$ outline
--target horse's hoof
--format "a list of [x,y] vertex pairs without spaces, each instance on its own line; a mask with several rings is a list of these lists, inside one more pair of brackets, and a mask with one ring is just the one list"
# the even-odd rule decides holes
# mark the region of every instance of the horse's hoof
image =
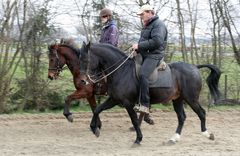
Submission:
[[67,119],[68,121],[72,123],[73,121],[73,115],[72,114],[68,116]]
[[129,130],[133,132],[134,130],[135,132],[135,128],[134,127],[130,127]]
[[140,143],[141,141],[137,139],[138,140],[135,140],[134,144],[139,145],[140,145]]
[[170,140],[166,142],[163,142],[163,145],[172,146],[170,145],[175,145],[176,143],[176,141]]
[[73,117],[72,113],[67,113],[66,115],[65,113],[63,114],[69,122],[73,122]]
[[134,148],[139,147],[141,145],[140,142],[136,142],[136,140],[133,145],[130,147]]
[[99,137],[100,136],[100,132],[99,128],[96,128],[95,132],[94,133],[96,137]]
[[202,131],[202,135],[206,137],[211,140],[214,140],[215,138],[213,133],[211,133],[209,134],[207,130],[203,132]]
[[169,145],[175,145],[176,143],[176,141],[170,140],[166,143]]
[[98,124],[97,128],[98,127],[100,129],[101,129],[102,125],[101,121],[99,121]]
[[209,139],[211,140],[215,140],[215,137],[213,133],[211,133]]

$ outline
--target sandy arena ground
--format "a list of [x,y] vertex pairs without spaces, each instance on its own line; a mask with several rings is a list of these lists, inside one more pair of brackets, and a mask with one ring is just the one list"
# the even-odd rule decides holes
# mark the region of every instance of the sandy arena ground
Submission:
[[201,135],[200,130],[200,122],[196,115],[190,110],[186,111],[187,118],[183,130],[180,142],[174,145],[169,146],[164,144],[174,133],[177,124],[177,120],[175,112],[169,111],[154,110],[152,116],[155,122],[155,125],[142,124],[143,141],[139,147],[132,147],[134,141],[136,136],[135,132],[130,132],[129,129],[132,125],[128,116],[124,109],[116,112],[104,112],[100,115],[103,125],[100,137],[96,138],[89,129],[89,126],[92,114],[87,112],[74,113],[74,122],[70,123],[60,114],[42,114],[34,115],[30,114],[18,115],[0,115],[0,156],[30,155],[33,156],[74,156],[85,155],[89,156],[94,155],[111,155],[115,156],[122,155],[127,156],[131,155],[158,156],[182,156],[240,156],[240,111],[235,110],[223,111],[210,110],[207,114],[207,125],[209,132],[213,132],[215,136],[215,141],[209,140]]

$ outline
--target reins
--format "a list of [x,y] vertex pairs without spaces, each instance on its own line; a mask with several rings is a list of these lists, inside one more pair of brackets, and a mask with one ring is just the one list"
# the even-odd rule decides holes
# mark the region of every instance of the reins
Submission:
[[[114,63],[114,64],[107,68],[98,73],[94,74],[96,75],[100,75],[106,71],[110,69],[123,60],[124,58],[120,60]],[[130,49],[132,46],[129,46],[129,47],[122,51],[124,51],[124,52]],[[126,54],[126,53],[125,52],[125,54]]]
[[[93,77],[98,74],[92,75],[87,74],[88,79],[93,83],[96,83],[106,78],[119,69],[127,60],[133,56],[133,53],[136,51],[132,51],[124,61],[116,68],[107,74],[100,78],[96,80],[94,80],[90,77]],[[103,71],[105,71],[110,68],[114,66],[116,63],[115,64],[108,68]],[[119,62],[118,60],[117,64]]]

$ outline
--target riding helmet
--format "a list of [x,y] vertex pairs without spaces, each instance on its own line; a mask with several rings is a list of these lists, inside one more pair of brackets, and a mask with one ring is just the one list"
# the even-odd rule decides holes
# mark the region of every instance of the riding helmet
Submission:
[[112,14],[113,14],[111,10],[107,8],[105,8],[100,11],[100,15],[101,17],[104,16],[112,16]]

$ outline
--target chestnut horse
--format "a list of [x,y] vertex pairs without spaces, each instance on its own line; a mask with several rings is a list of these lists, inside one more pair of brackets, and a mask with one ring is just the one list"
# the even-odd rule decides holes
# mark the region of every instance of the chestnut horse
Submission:
[[[66,64],[70,71],[73,76],[73,80],[76,90],[71,94],[66,97],[65,102],[64,109],[63,113],[69,122],[73,122],[73,118],[72,114],[69,110],[70,103],[75,100],[83,98],[86,98],[90,105],[92,111],[94,111],[96,107],[97,106],[95,96],[97,92],[100,95],[105,95],[106,93],[106,88],[107,90],[106,84],[103,79],[98,85],[96,88],[96,84],[91,83],[87,84],[84,83],[82,76],[80,72],[80,64],[79,57],[80,53],[78,49],[73,47],[66,44],[53,44],[49,46],[48,45],[49,55],[49,61],[48,78],[52,80],[57,78],[62,70],[65,64]],[[101,122],[99,118],[98,119],[98,127],[101,128]]]
[[[96,73],[103,71],[106,77],[107,75],[108,99],[104,102],[96,107],[90,126],[92,131],[96,136],[100,136],[100,131],[97,125],[97,119],[102,111],[111,108],[120,103],[125,107],[128,113],[136,132],[137,137],[136,138],[135,143],[139,145],[142,140],[142,134],[137,117],[137,113],[133,110],[134,104],[138,101],[139,93],[139,82],[136,75],[135,68],[135,61],[132,59],[119,49],[107,44],[86,44],[84,43],[81,49],[80,61],[82,70],[91,81],[98,81],[96,80],[92,80]],[[207,80],[211,95],[213,95],[215,102],[219,97],[218,83],[221,72],[216,66],[208,64],[204,65],[193,65],[182,62],[176,62],[168,64],[171,70],[172,80],[172,87],[163,87],[149,88],[151,104],[166,102],[171,100],[178,119],[178,125],[174,135],[170,138],[169,143],[175,143],[179,140],[186,117],[183,105],[185,101],[199,117],[201,124],[201,131],[203,135],[210,139],[214,139],[214,135],[208,132],[206,126],[206,113],[199,102],[199,96],[202,86],[202,81],[199,69],[205,67],[210,68],[211,72],[207,79]]]
[[[87,84],[82,80],[85,79],[80,72],[80,64],[79,57],[80,53],[79,49],[75,47],[73,42],[68,40],[63,41],[63,39],[60,44],[52,44],[48,46],[49,54],[49,61],[48,78],[52,80],[57,78],[62,70],[65,64],[66,64],[70,71],[73,76],[73,79],[74,85],[76,89],[73,93],[66,97],[65,101],[64,110],[63,114],[67,119],[69,122],[73,122],[73,117],[71,112],[69,111],[70,103],[75,100],[83,98],[86,98],[89,103],[90,106],[92,111],[94,111],[96,107],[96,102],[95,95],[106,95],[107,89],[106,83],[104,79],[102,80],[98,83],[93,83],[91,82]],[[145,115],[143,120],[149,124],[154,124],[153,120],[148,116],[150,115]],[[101,122],[99,118],[98,119],[98,127],[101,128]],[[144,115],[140,115],[140,123],[141,123],[143,116]]]

